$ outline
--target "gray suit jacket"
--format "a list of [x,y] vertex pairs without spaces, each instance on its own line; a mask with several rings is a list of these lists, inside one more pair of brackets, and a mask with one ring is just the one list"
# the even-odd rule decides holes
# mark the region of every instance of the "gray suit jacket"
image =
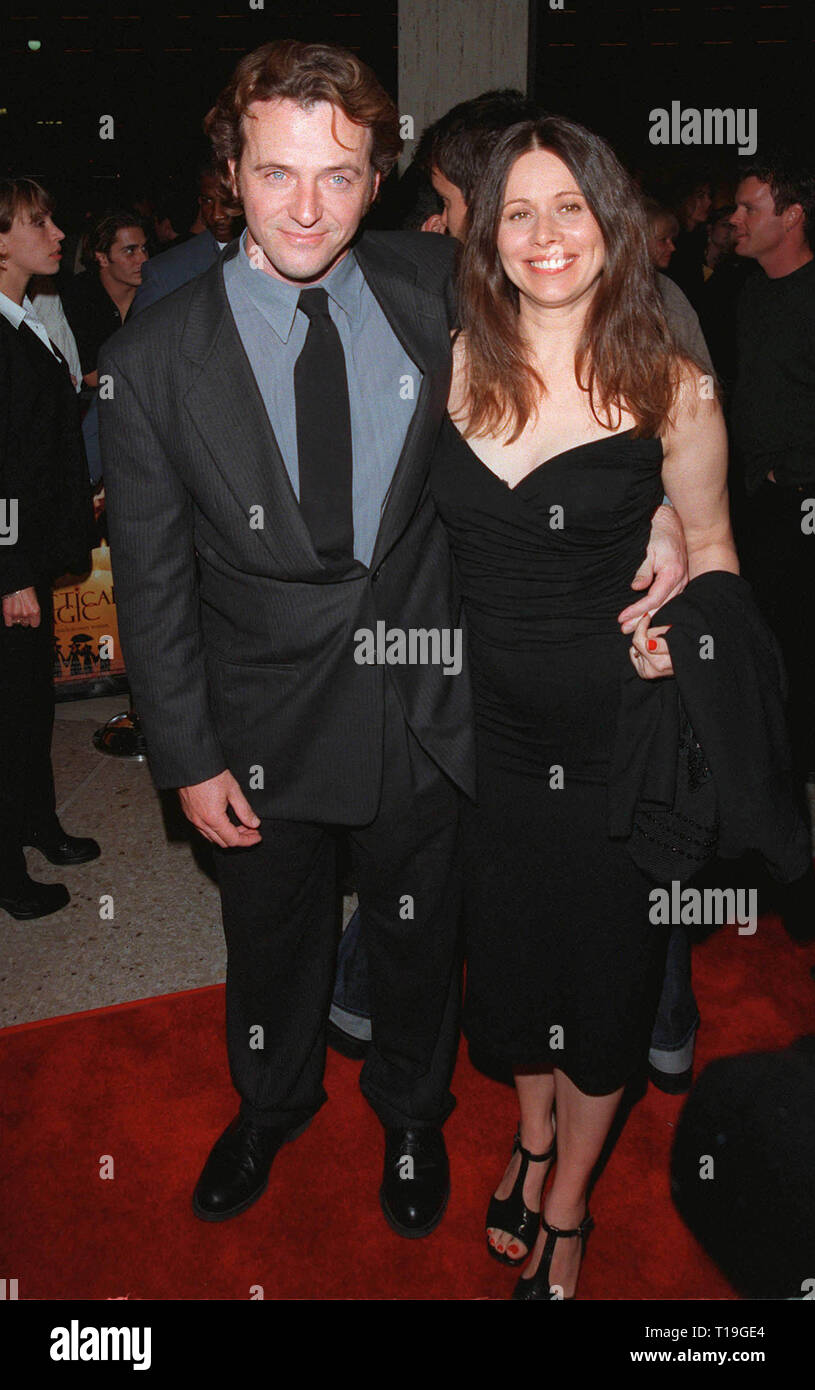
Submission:
[[[144,727],[157,786],[195,785],[229,767],[261,816],[361,824],[376,814],[381,774],[384,680],[392,678],[408,724],[431,757],[465,792],[474,793],[474,755],[468,671],[447,676],[439,664],[365,665],[354,660],[355,634],[360,628],[441,629],[459,627],[459,606],[449,548],[428,487],[428,466],[446,406],[451,367],[453,243],[427,234],[370,232],[357,242],[357,259],[395,332],[424,375],[416,406],[387,497],[370,569],[353,560],[346,574],[331,579],[315,553],[228,304],[221,263],[152,307],[105,344],[101,369],[113,376],[114,399],[98,403],[119,627],[135,705]],[[250,525],[256,507],[262,507],[262,528]]]

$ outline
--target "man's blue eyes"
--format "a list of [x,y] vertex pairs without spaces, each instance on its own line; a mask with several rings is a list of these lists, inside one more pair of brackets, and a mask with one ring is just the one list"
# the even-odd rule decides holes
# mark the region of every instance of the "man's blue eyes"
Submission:
[[[341,186],[350,182],[346,176],[339,174],[329,176],[329,182],[335,183],[335,186]],[[269,173],[268,178],[272,181],[281,182],[286,176],[285,171],[279,170],[274,170]]]

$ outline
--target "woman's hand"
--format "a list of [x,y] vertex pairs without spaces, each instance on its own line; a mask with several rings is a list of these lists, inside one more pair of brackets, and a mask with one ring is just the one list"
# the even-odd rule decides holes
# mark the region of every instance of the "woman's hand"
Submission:
[[30,587],[3,596],[2,601],[3,618],[6,627],[17,625],[25,627],[38,627],[41,619],[41,611],[37,600],[35,587]]
[[630,649],[630,657],[637,673],[642,679],[657,679],[674,675],[674,671],[668,646],[663,636],[671,626],[648,627],[652,616],[646,613],[637,625],[632,637],[632,645]]

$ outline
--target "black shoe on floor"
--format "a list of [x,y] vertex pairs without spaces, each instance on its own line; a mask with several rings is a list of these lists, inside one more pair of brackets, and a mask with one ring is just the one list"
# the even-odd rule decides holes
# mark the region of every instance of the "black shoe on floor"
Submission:
[[12,885],[0,887],[0,907],[17,920],[34,920],[50,915],[64,908],[70,902],[70,894],[64,884],[48,884],[35,881],[27,876]]
[[648,1073],[650,1081],[663,1092],[669,1095],[680,1095],[689,1092],[692,1086],[693,1076],[693,1066],[677,1073],[668,1073],[656,1067],[649,1061],[648,1068]]
[[53,834],[41,835],[33,831],[24,843],[37,849],[53,864],[61,866],[75,866],[98,858],[101,853],[100,846],[94,839],[70,836],[59,825]]
[[327,1028],[327,1045],[340,1054],[352,1060],[363,1060],[367,1055],[370,1048],[370,1040],[358,1038],[348,1033],[330,1019]]
[[432,1232],[442,1219],[448,1202],[450,1189],[448,1157],[441,1129],[436,1127],[387,1128],[383,1177],[380,1193],[380,1203],[387,1222],[396,1233],[408,1238],[420,1238]]
[[265,1191],[273,1159],[281,1147],[304,1132],[311,1120],[291,1131],[259,1127],[238,1114],[216,1142],[204,1166],[193,1195],[193,1211],[201,1220],[211,1222],[224,1221],[247,1210]]

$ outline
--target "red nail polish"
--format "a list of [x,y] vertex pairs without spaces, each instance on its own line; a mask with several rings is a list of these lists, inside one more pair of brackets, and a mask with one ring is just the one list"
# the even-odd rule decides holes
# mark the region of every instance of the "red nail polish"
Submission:
[[656,651],[658,645],[656,639],[647,639],[647,649],[650,651]]

